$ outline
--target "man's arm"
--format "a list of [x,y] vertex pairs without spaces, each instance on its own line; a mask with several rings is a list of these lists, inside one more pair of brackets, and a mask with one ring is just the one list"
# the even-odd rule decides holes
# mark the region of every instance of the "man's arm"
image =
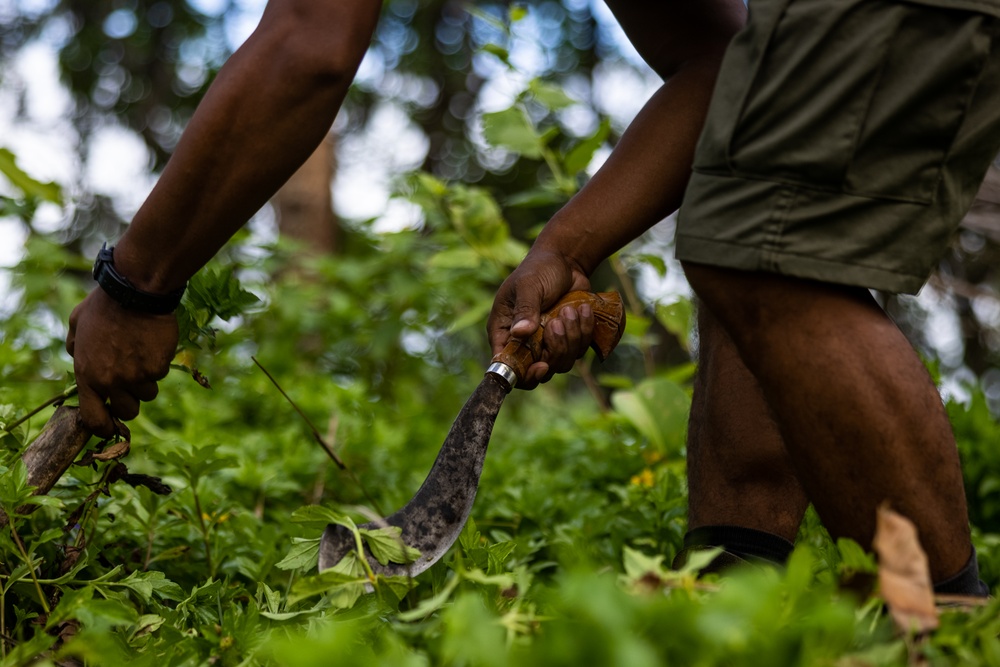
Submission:
[[[566,291],[589,288],[587,277],[602,261],[678,208],[690,173],[696,143],[701,130],[726,44],[745,22],[746,10],[742,0],[676,0],[658,3],[612,0],[608,3],[642,57],[666,80],[631,123],[605,164],[568,204],[555,214],[539,236],[525,260],[500,287],[487,328],[494,354],[504,347],[510,336],[529,337],[537,328],[541,311],[556,302]],[[518,385],[527,389],[572,366],[572,361],[584,351],[593,325],[590,313],[565,313],[560,323],[545,330],[546,360],[530,367],[528,380]]]
[[[330,128],[368,46],[378,18],[381,0],[270,0],[257,30],[223,67],[192,118],[158,182],[114,250],[114,268],[140,290],[165,294],[180,287],[265,203],[315,149]],[[166,375],[177,344],[177,327],[174,315],[150,315],[123,309],[98,287],[73,311],[66,348],[74,358],[83,421],[96,435],[109,436],[115,431],[110,415],[129,420],[138,414],[140,400],[151,400],[156,394],[156,381]]]

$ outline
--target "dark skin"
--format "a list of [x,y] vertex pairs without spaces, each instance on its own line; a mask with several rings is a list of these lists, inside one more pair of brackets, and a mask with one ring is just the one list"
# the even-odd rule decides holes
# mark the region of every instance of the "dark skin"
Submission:
[[[255,33],[225,65],[194,115],[158,183],[115,248],[115,268],[138,288],[155,293],[169,292],[183,285],[293,173],[328,131],[374,31],[380,4],[377,0],[271,0]],[[625,187],[630,197],[615,196],[615,212],[637,220],[637,225],[650,224],[679,204],[687,169],[724,46],[746,13],[739,0],[703,3],[684,0],[644,10],[641,3],[611,3],[622,22],[646,33],[641,39],[660,73],[674,80],[656,95],[641,116],[657,125],[661,117],[677,123],[677,130],[660,129],[656,135],[671,151],[642,151],[641,160],[651,160],[676,183],[665,200],[643,202],[640,196],[657,187],[657,178],[634,179],[628,175],[631,157],[617,158],[575,202],[575,209],[592,204],[607,191]],[[97,288],[72,313],[66,349],[74,356],[83,422],[96,434],[107,437],[114,433],[112,416],[127,420],[137,416],[141,402],[156,397],[156,382],[166,376],[178,339],[174,316],[154,316],[123,310]],[[521,386],[532,387],[541,379],[573,366],[567,351],[587,344],[593,325],[592,313],[568,310],[546,330],[546,341],[558,361],[551,368],[542,363]],[[615,154],[644,149],[640,131],[631,132]],[[580,271],[558,289],[590,285]],[[626,243],[632,229],[606,243]],[[651,30],[649,19],[665,22],[666,29]]]
[[[544,228],[524,261],[500,287],[487,328],[494,353],[502,349],[509,336],[527,337],[538,327],[540,308],[551,307],[566,291],[590,288],[588,276],[603,259],[679,208],[716,76],[727,44],[745,21],[746,9],[741,0],[712,0],[701,2],[682,1],[655,3],[615,1],[607,3],[642,56],[665,81],[632,122],[605,164],[581,190]],[[571,367],[579,338],[575,326],[565,337],[547,328],[545,332],[547,356],[529,369],[527,378],[518,385],[528,389]],[[578,313],[586,321],[591,315]]]
[[789,455],[788,461],[830,533],[869,545],[875,532],[875,508],[884,501],[915,522],[935,582],[959,572],[971,555],[966,503],[957,449],[944,407],[930,376],[907,341],[866,290],[778,276],[686,264],[686,275],[706,308],[715,313],[772,412]]
[[[725,46],[746,19],[743,2],[663,3],[656,7],[662,14],[651,21],[651,7],[643,3],[610,3],[632,43],[666,81],[630,126],[602,169],[547,225],[525,260],[500,287],[488,327],[494,353],[503,347],[510,334],[526,337],[536,330],[539,313],[556,301],[565,291],[591,288],[587,277],[599,262],[678,208],[688,179],[690,165]],[[781,437],[753,377],[742,363],[728,336],[705,309],[700,315],[701,347],[688,439],[689,526],[736,525],[760,529],[794,540],[808,501],[790,466]],[[570,368],[589,342],[590,314],[580,312],[580,328],[567,326],[567,335],[545,329],[546,357],[530,368],[522,387],[531,388]],[[572,323],[572,313],[566,312],[562,320]]]
[[[308,157],[329,130],[368,45],[378,18],[380,0],[271,0],[257,30],[226,63],[190,121],[177,148],[156,185],[114,250],[115,268],[138,288],[155,293],[167,293],[181,286],[256,212]],[[140,402],[156,397],[156,382],[165,376],[179,340],[175,315],[147,315],[123,309],[97,288],[72,312],[66,350],[74,357],[82,420],[93,433],[106,438],[116,431],[111,416],[128,421],[138,415]]]
[[[833,533],[869,542],[873,507],[886,498],[918,521],[936,580],[957,570],[969,555],[969,543],[954,446],[937,396],[881,313],[857,295],[773,277],[739,276],[708,267],[687,267],[692,284],[703,301],[701,366],[696,387],[690,443],[691,525],[726,524],[751,526],[793,539],[808,493]],[[224,67],[190,123],[172,160],[115,250],[115,267],[140,289],[163,294],[183,285],[302,163],[328,131],[375,28],[380,4],[375,0],[271,0],[258,30]],[[538,326],[539,313],[571,289],[589,289],[588,276],[597,264],[678,207],[725,44],[746,19],[741,0],[677,0],[665,3],[609,2],[637,49],[667,82],[648,102],[597,176],[550,222],[523,263],[500,288],[489,327],[491,345],[497,352],[511,336],[529,336]],[[140,402],[153,399],[177,346],[176,318],[124,311],[98,288],[72,313],[67,348],[74,357],[84,423],[99,436],[114,433],[113,416],[128,420],[138,414]],[[585,308],[564,310],[545,332],[546,358],[532,367],[521,386],[529,388],[568,368],[590,341],[594,316]],[[871,337],[869,356],[845,370],[839,356],[851,338],[824,335],[846,321],[854,335]],[[754,327],[765,310],[797,333],[783,342]],[[842,377],[831,403],[819,377]],[[913,386],[921,387],[907,409],[899,411],[892,398],[913,395]],[[859,386],[871,403],[867,411],[847,389]],[[809,367],[817,348],[828,368]],[[927,488],[937,490],[939,502],[927,508]],[[816,438],[815,423],[828,425],[829,431]],[[880,363],[887,369],[881,376],[870,371]],[[774,311],[792,293],[798,298]],[[742,299],[752,287],[757,298]],[[813,302],[823,307],[794,309]]]
[[732,340],[708,309],[703,306],[698,309],[699,357],[688,429],[687,466],[689,505],[689,527],[733,525],[769,532],[793,543],[809,502],[789,458],[775,418],[755,378],[743,362]]
[[[809,500],[813,502],[830,533],[871,545],[877,506],[886,501],[916,523],[935,582],[956,574],[967,562],[971,549],[962,479],[953,435],[937,391],[913,350],[866,291],[773,275],[726,270],[702,265],[684,265],[700,303],[700,363],[694,393],[688,442],[690,526],[732,525],[759,529],[793,541]],[[638,50],[667,81],[633,123],[602,170],[548,224],[523,263],[507,278],[498,293],[487,329],[495,352],[511,337],[529,336],[538,328],[539,314],[569,290],[590,288],[587,278],[599,263],[678,207],[709,96],[705,84],[712,79],[712,55],[670,33],[670,21],[650,21],[645,3],[613,3],[613,7]],[[547,356],[529,369],[529,387],[571,367],[590,339],[584,335],[552,336],[546,331]],[[742,22],[742,5],[721,7],[702,5],[707,22],[725,16]],[[689,50],[665,54],[661,45],[675,39]],[[644,39],[653,25],[660,39]],[[658,8],[668,14],[676,4]]]

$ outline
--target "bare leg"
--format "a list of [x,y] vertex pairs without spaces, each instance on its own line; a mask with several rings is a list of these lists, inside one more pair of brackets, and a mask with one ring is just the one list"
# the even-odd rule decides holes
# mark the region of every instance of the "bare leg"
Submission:
[[778,429],[756,381],[742,361],[731,339],[706,307],[699,310],[700,349],[688,438],[689,527],[693,529],[705,526],[739,526],[772,533],[793,543],[808,503],[804,492],[796,477]]
[[971,555],[966,503],[956,446],[940,397],[914,350],[866,291],[780,276],[688,264],[684,267],[695,291],[728,332],[748,369],[756,378],[775,417],[798,478],[832,535],[850,537],[867,547],[873,538],[876,506],[886,501],[916,524],[930,563],[932,578],[937,582],[961,570]]

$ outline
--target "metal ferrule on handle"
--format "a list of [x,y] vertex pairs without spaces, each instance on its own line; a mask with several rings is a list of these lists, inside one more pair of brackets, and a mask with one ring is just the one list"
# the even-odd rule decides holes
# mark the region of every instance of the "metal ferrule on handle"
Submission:
[[591,346],[602,361],[610,354],[622,336],[625,322],[624,308],[620,295],[616,293],[594,293],[575,291],[567,294],[552,308],[541,316],[539,326],[531,336],[523,339],[511,338],[502,351],[493,356],[488,372],[502,378],[512,389],[519,381],[523,381],[530,366],[543,358],[543,341],[544,329],[551,320],[557,318],[564,307],[579,308],[587,304],[592,310],[595,321]]
[[508,385],[509,389],[513,389],[516,385],[518,378],[513,368],[501,362],[492,362],[486,372],[491,373],[498,376]]

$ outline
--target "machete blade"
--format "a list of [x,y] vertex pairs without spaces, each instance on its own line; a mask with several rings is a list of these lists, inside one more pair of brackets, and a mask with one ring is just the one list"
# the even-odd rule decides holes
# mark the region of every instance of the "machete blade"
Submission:
[[[503,349],[493,357],[485,377],[458,415],[426,479],[412,500],[384,521],[369,522],[360,528],[373,529],[395,526],[400,528],[402,543],[420,551],[421,555],[415,562],[379,564],[365,544],[365,557],[375,573],[390,576],[415,576],[429,568],[443,556],[457,539],[470,513],[476,494],[493,426],[506,394],[525,376],[531,364],[542,358],[543,328],[566,307],[588,306],[593,310],[594,326],[591,345],[600,360],[606,359],[622,337],[625,323],[624,307],[619,294],[575,291],[567,294],[541,318],[539,329],[527,339],[511,339]],[[357,546],[352,530],[330,523],[320,540],[319,571],[332,567]]]
[[[475,498],[494,422],[510,386],[493,373],[488,373],[459,413],[426,479],[411,501],[383,522],[369,522],[359,527],[369,529],[383,528],[387,525],[400,527],[403,544],[420,550],[421,556],[414,562],[380,564],[365,546],[365,555],[375,573],[387,576],[414,576],[426,570],[441,558],[457,539],[471,511]],[[325,530],[320,543],[319,571],[335,566],[348,552],[357,548],[352,531],[342,526],[331,524]]]

